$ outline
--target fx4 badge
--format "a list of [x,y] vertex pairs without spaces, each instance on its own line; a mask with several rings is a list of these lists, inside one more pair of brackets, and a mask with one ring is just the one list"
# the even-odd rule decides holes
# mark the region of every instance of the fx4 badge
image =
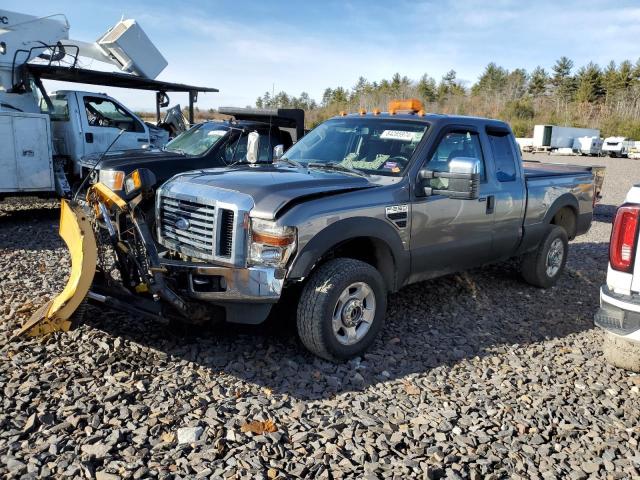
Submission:
[[386,212],[386,216],[397,228],[402,229],[406,228],[407,224],[408,214],[408,204],[403,204],[401,205],[397,205],[387,206],[385,210]]

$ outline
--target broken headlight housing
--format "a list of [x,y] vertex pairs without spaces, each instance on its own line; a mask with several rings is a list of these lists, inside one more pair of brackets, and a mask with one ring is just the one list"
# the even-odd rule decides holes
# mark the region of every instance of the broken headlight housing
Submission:
[[248,256],[249,264],[284,268],[287,262],[295,250],[297,242],[297,231],[296,227],[280,226],[274,222],[266,220],[250,218],[250,231],[249,254]]

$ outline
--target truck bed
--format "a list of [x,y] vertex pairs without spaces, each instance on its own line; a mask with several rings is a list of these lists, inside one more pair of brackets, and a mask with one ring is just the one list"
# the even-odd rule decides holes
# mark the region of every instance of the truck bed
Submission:
[[569,176],[575,176],[585,173],[589,173],[593,175],[594,179],[596,199],[600,199],[602,195],[602,189],[604,178],[605,167],[601,166],[587,166],[564,163],[545,163],[537,161],[523,161],[525,179],[530,180],[543,178]]

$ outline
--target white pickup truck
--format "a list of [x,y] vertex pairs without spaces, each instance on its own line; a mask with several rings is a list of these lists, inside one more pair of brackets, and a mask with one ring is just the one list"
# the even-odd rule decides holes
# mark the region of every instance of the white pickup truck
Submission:
[[616,213],[611,235],[608,270],[606,284],[601,287],[600,296],[600,307],[595,315],[595,324],[604,330],[604,354],[608,361],[617,366],[640,372],[640,256],[637,255],[640,220],[640,184],[636,184],[628,193],[625,200]]

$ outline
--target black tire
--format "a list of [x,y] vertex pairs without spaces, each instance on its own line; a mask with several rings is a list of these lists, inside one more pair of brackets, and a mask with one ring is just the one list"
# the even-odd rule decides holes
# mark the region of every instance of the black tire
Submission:
[[[547,232],[541,241],[537,249],[524,255],[522,259],[521,268],[521,275],[526,282],[534,286],[542,288],[549,288],[553,286],[561,275],[564,270],[566,264],[568,253],[568,241],[567,232],[561,227],[553,225],[549,225]],[[548,266],[549,253],[552,245],[557,246],[556,239],[562,244],[562,255],[557,270],[549,271]]]
[[[342,361],[362,354],[371,344],[383,326],[387,307],[387,291],[383,278],[375,268],[368,264],[358,260],[346,258],[335,258],[322,265],[312,273],[301,294],[297,311],[297,329],[299,337],[306,348],[319,357],[332,361]],[[334,330],[332,319],[336,310],[340,296],[351,286],[360,282],[370,288],[374,296],[375,303],[372,321],[365,334],[354,344],[342,344]]]
[[603,352],[607,362],[617,367],[640,373],[640,342],[634,342],[606,331],[602,333],[604,334],[603,348]]

